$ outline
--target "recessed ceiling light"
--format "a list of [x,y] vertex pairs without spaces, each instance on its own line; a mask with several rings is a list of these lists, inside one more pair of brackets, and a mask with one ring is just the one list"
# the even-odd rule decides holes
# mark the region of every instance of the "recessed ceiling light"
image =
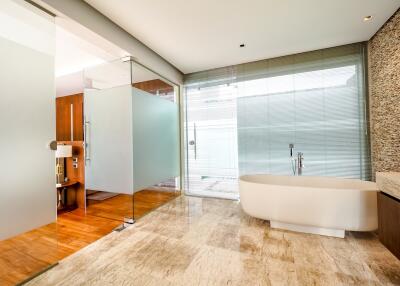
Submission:
[[370,14],[369,16],[365,16],[363,20],[364,20],[364,22],[370,21],[372,18],[372,17]]
[[240,48],[241,48],[245,47],[245,44],[243,42],[241,45],[240,43]]

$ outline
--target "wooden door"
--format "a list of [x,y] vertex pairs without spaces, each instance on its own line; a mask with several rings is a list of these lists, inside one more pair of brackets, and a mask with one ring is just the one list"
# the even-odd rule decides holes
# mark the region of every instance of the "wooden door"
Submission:
[[69,97],[58,97],[60,98],[56,98],[56,140],[59,141],[70,141],[71,139],[71,124],[70,101]]
[[56,98],[56,141],[83,141],[83,94],[78,94],[62,97]]

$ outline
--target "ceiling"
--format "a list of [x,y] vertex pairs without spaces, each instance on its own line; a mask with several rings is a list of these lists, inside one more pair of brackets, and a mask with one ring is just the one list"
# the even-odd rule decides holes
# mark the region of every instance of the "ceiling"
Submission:
[[[146,0],[84,0],[163,57],[184,73],[188,73],[247,62],[368,40],[400,6],[400,0],[250,0]],[[372,20],[364,23],[363,18],[372,14]],[[244,48],[238,47],[242,43],[246,43]]]

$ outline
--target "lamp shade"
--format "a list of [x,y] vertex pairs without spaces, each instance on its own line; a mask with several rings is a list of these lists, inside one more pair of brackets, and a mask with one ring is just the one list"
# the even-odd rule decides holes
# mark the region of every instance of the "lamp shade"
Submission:
[[56,158],[61,158],[72,157],[72,145],[57,145],[56,156]]

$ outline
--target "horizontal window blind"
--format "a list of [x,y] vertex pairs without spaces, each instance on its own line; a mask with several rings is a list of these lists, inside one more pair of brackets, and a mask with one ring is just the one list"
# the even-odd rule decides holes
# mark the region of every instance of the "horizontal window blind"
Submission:
[[234,83],[244,81],[263,78],[274,77],[301,72],[333,68],[347,65],[359,61],[363,44],[359,43],[320,50],[304,53],[264,60],[210,70],[206,71],[193,73],[185,75],[184,81],[185,87],[198,89],[211,86],[215,86]]
[[[366,98],[364,76],[364,43],[349,45],[283,57],[191,74],[185,78],[187,123],[189,127],[194,122],[203,126],[206,135],[207,122],[213,122],[214,126],[222,122],[225,114],[229,114],[231,134],[236,134],[235,138],[230,137],[233,142],[224,141],[219,148],[227,148],[237,155],[237,175],[262,173],[292,175],[292,162],[289,157],[289,144],[294,144],[296,152],[303,152],[305,168],[302,175],[330,176],[370,180],[371,172],[367,129]],[[218,169],[217,165],[208,164],[206,168],[209,176]],[[203,157],[207,155],[210,148],[215,148],[220,143],[213,141],[214,147],[203,147],[202,151]],[[189,175],[194,160],[187,156],[187,166]],[[219,166],[224,164],[221,157],[218,162]]]

